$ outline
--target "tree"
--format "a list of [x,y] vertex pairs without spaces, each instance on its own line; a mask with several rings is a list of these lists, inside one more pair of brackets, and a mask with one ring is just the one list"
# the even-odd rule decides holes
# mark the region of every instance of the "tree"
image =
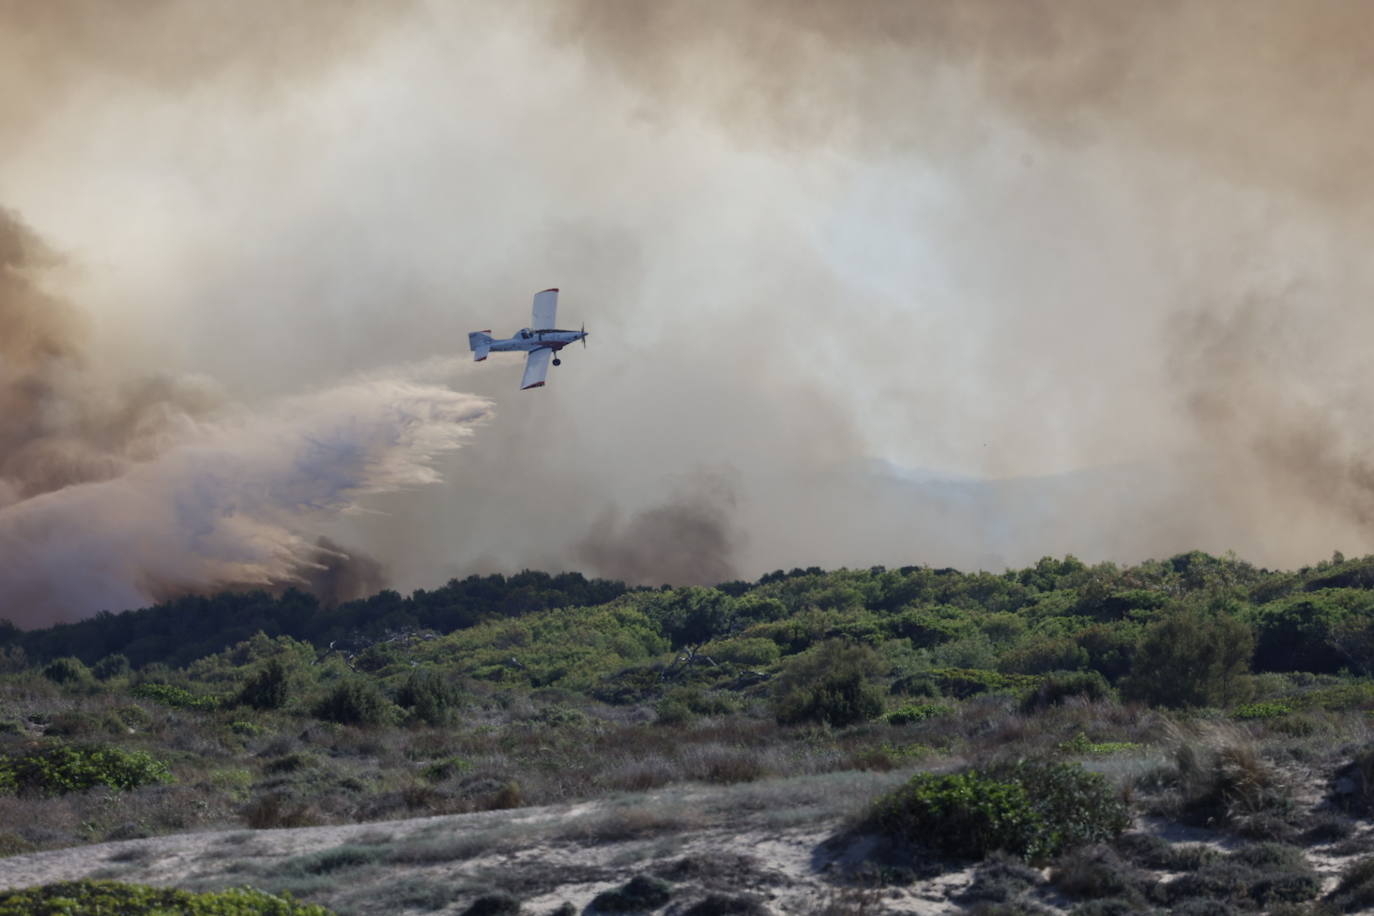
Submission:
[[239,702],[259,710],[278,709],[285,705],[289,693],[287,668],[279,658],[271,658],[249,680],[240,692]]
[[713,638],[726,635],[733,619],[735,599],[714,588],[688,587],[675,590],[645,608],[646,613],[655,621],[674,649],[703,644]]
[[872,719],[883,713],[884,695],[874,680],[882,672],[882,658],[869,646],[831,640],[788,661],[776,682],[773,699],[774,714],[780,724],[815,722],[841,727]]
[[1131,673],[1122,683],[1123,697],[1156,705],[1176,707],[1229,705],[1245,698],[1254,646],[1254,634],[1244,622],[1223,613],[1212,613],[1182,607],[1151,625],[1146,631],[1133,661]]

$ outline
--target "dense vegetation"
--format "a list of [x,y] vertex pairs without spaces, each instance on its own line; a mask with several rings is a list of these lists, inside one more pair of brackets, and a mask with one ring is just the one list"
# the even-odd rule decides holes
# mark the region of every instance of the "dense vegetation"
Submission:
[[235,889],[197,894],[174,889],[149,887],[108,881],[78,881],[60,883],[29,890],[10,892],[0,891],[0,916],[66,916],[73,913],[88,916],[151,916],[174,913],[184,916],[329,916],[329,911],[320,906],[305,904],[252,889]]
[[[270,827],[371,820],[579,800],[691,781],[726,784],[831,772],[896,770],[912,778],[869,810],[868,826],[945,855],[983,857],[997,850],[1055,866],[1070,897],[1162,906],[1196,893],[1187,883],[1146,894],[1161,853],[1133,848],[1128,815],[1144,813],[1266,842],[1352,842],[1352,822],[1374,814],[1374,750],[1368,744],[1368,713],[1374,706],[1374,558],[1332,560],[1293,572],[1260,570],[1238,559],[1195,552],[1129,567],[1052,558],[1000,574],[939,569],[794,570],[712,587],[637,589],[571,574],[473,577],[406,597],[391,591],[328,610],[303,593],[234,593],[192,598],[28,633],[0,624],[0,854],[212,826]],[[1284,851],[1284,888],[1256,889],[1264,868],[1242,858],[1157,869],[1231,889],[1215,893],[1243,909],[1316,895],[1311,877]],[[1326,768],[1321,812],[1300,798],[1284,767]],[[1039,887],[1008,865],[989,887]],[[1366,893],[1353,876],[1345,898]]]

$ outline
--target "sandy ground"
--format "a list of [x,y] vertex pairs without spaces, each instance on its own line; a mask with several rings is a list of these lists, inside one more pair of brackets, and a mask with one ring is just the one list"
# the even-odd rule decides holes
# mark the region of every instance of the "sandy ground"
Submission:
[[[716,894],[716,913],[839,914],[936,914],[965,912],[958,899],[974,878],[975,868],[940,861],[918,880],[884,881],[873,837],[856,836],[848,827],[871,799],[907,778],[905,773],[843,773],[725,786],[687,785],[586,803],[361,824],[274,830],[202,832],[98,844],[0,859],[0,890],[93,877],[202,890],[245,885],[293,895],[350,914],[461,913],[483,894],[502,893],[521,901],[523,914],[547,914],[566,904],[585,912],[599,893],[619,887],[638,875],[666,880],[672,899],[654,910],[675,916]],[[1348,863],[1374,846],[1374,825],[1360,824],[1354,850],[1332,845],[1305,850],[1329,892]],[[1204,843],[1226,851],[1244,841],[1147,817],[1134,826],[1174,842]],[[1049,912],[1065,912],[1073,905],[1043,884],[1033,899]]]
[[970,881],[972,869],[955,870],[913,885],[879,888],[847,879],[846,864],[865,858],[864,839],[837,841],[848,818],[879,791],[902,778],[894,774],[845,774],[725,787],[686,786],[589,803],[362,824],[273,830],[202,832],[98,844],[0,859],[0,889],[91,877],[198,889],[248,885],[282,891],[350,913],[460,913],[483,893],[504,892],[523,902],[522,913],[549,913],[566,902],[582,912],[598,893],[621,886],[637,875],[653,875],[669,882],[673,895],[666,912],[681,912],[712,894],[756,903],[758,913],[947,913],[961,910],[948,899]]

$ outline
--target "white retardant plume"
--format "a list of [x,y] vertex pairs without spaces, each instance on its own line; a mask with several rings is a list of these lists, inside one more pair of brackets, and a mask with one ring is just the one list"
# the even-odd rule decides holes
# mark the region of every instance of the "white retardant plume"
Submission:
[[120,476],[41,494],[0,509],[0,593],[5,595],[6,615],[22,627],[87,615],[100,610],[142,606],[168,595],[224,587],[306,585],[324,564],[313,532],[332,516],[355,510],[360,497],[436,482],[433,459],[458,447],[490,410],[488,402],[400,372],[281,401],[259,412],[209,421],[150,461],[135,464]]

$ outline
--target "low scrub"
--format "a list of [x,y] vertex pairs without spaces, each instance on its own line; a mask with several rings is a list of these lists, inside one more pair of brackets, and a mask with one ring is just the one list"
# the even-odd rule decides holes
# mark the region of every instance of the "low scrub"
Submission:
[[998,849],[1035,860],[1081,844],[1108,840],[1120,833],[1129,823],[1127,808],[1101,777],[1074,764],[1039,761],[1022,761],[986,770],[970,770],[949,774],[918,774],[902,787],[879,800],[872,809],[871,821],[882,833],[952,855],[981,858]]
[[1022,702],[1022,712],[1030,713],[1064,703],[1067,699],[1076,698],[1089,701],[1102,701],[1111,699],[1114,693],[1105,678],[1096,671],[1082,671],[1064,672],[1047,673],[1038,685],[1026,695]]
[[1274,766],[1264,759],[1253,745],[1242,739],[1221,734],[1210,739],[1183,740],[1176,749],[1173,773],[1166,775],[1176,794],[1169,806],[1184,822],[1203,826],[1226,827],[1246,835],[1259,836],[1281,834],[1282,824],[1295,816],[1295,803],[1291,787]]
[[1374,814],[1374,745],[1366,745],[1355,752],[1350,761],[1336,772],[1332,781],[1331,800],[1335,806],[1348,813],[1359,816]]
[[135,686],[130,692],[135,696],[153,701],[172,708],[208,711],[219,709],[223,704],[219,698],[215,697],[199,695],[180,687],[163,683],[146,682]]
[[1174,905],[1208,900],[1221,904],[1247,907],[1259,906],[1267,910],[1283,904],[1297,904],[1314,899],[1320,892],[1321,882],[1299,848],[1277,843],[1262,843],[1242,848],[1231,854],[1205,864],[1196,870],[1156,888],[1155,896],[1162,902]]
[[877,718],[883,711],[883,691],[875,684],[874,673],[881,666],[877,653],[868,646],[833,640],[798,656],[787,664],[777,681],[773,701],[776,720],[781,724],[824,723],[838,728]]
[[1347,867],[1342,874],[1337,885],[1323,901],[1326,907],[1337,912],[1367,912],[1374,908],[1374,857],[1365,857],[1354,862]]
[[54,742],[40,745],[20,754],[0,755],[0,794],[30,793],[52,795],[83,790],[102,785],[121,790],[129,790],[147,784],[171,782],[172,778],[166,765],[145,752],[124,750],[114,747],[94,745],[76,745]]
[[52,884],[16,891],[0,892],[0,916],[33,916],[37,914],[117,914],[125,916],[161,916],[172,913],[189,916],[331,916],[332,911],[321,906],[296,902],[288,895],[279,896],[248,888],[231,889],[197,894],[182,890],[116,882],[87,880]]
[[898,726],[911,724],[952,715],[954,711],[953,707],[944,704],[926,703],[924,704],[909,704],[888,713],[885,718],[889,724]]
[[1266,701],[1239,705],[1233,710],[1232,717],[1238,720],[1247,721],[1273,719],[1279,718],[1289,715],[1292,711],[1291,707],[1287,704],[1275,701]]

